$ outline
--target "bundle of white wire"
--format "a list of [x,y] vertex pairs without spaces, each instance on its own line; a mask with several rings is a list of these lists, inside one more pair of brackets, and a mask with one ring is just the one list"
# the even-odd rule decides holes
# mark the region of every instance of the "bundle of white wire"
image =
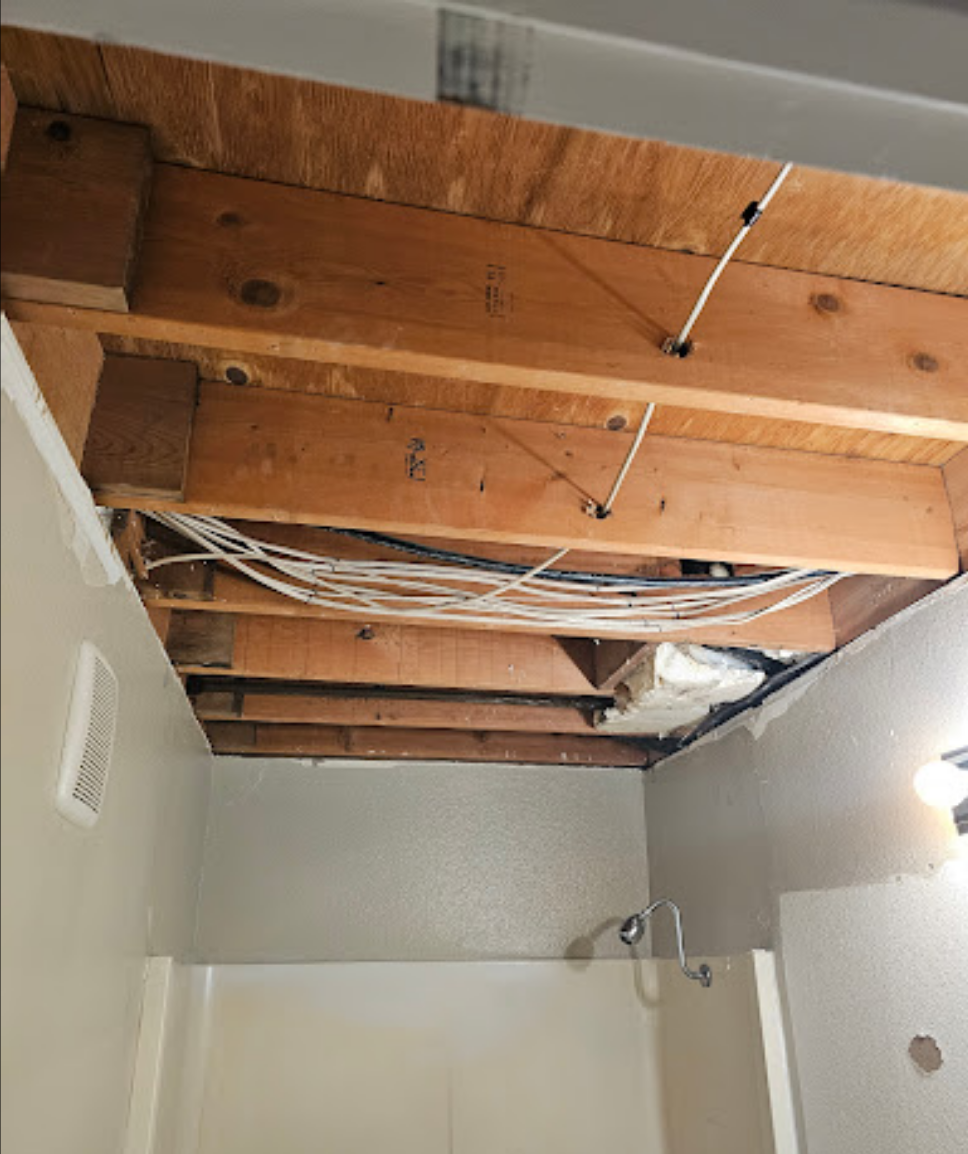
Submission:
[[[482,624],[523,621],[553,630],[563,627],[586,629],[589,636],[627,632],[630,627],[659,633],[716,625],[740,624],[791,607],[821,593],[845,575],[798,569],[784,570],[748,585],[709,583],[644,589],[641,582],[597,584],[541,577],[542,572],[560,561],[568,551],[562,549],[529,571],[514,576],[466,566],[405,561],[352,560],[328,557],[258,539],[217,518],[175,513],[149,513],[153,518],[198,546],[199,550],[150,561],[147,568],[199,560],[222,562],[260,584],[290,598],[318,606],[376,616],[447,619]],[[773,601],[749,607],[746,603],[769,594],[777,595]]]

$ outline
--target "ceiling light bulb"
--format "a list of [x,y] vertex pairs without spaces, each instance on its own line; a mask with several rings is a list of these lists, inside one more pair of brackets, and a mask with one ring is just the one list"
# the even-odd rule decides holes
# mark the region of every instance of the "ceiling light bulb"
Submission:
[[914,788],[920,799],[929,806],[946,809],[952,809],[968,798],[968,771],[963,770],[951,761],[938,760],[927,763],[920,767],[914,778]]

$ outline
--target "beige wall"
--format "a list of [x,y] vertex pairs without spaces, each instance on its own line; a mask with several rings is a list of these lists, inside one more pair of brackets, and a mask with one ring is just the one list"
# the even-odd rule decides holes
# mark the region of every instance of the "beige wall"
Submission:
[[[17,412],[2,398],[2,508],[2,997],[3,1148],[17,1154],[114,1154],[123,1139],[146,953],[185,954],[191,947],[207,798],[209,755],[187,703],[132,589],[96,584],[96,565],[83,570],[69,543],[72,521]],[[106,803],[99,825],[85,832],[58,817],[51,804],[77,648],[84,637],[96,642],[121,680],[119,727]]]
[[[809,1154],[951,1154],[968,1128],[968,1002],[968,865],[949,816],[923,806],[910,787],[917,765],[968,742],[968,586],[963,579],[830,661],[818,675],[801,681],[724,735],[668,761],[645,781],[652,887],[681,901],[691,948],[697,952],[738,952],[754,947],[775,947],[780,958],[802,1106],[801,1124]],[[927,1077],[908,1060],[907,1046],[920,1032],[935,1036],[946,1059],[940,1071]],[[666,949],[670,942],[657,927],[657,941]]]
[[222,758],[217,760],[205,857],[198,937],[200,958],[215,961],[429,960],[624,955],[615,931],[619,920],[648,901],[648,881],[639,771],[484,765],[331,763]]

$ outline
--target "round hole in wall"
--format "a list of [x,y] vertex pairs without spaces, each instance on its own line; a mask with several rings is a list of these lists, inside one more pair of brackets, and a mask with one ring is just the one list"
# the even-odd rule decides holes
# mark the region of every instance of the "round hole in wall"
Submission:
[[934,1038],[929,1035],[916,1035],[911,1041],[908,1048],[908,1053],[914,1065],[924,1074],[934,1074],[943,1064],[943,1056],[939,1046]]

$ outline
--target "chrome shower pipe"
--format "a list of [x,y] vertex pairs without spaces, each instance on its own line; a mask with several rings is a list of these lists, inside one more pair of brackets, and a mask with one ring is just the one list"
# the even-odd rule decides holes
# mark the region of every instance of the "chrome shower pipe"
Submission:
[[710,967],[703,962],[696,971],[690,968],[686,959],[681,911],[675,902],[667,898],[661,898],[653,902],[645,909],[627,918],[618,931],[622,941],[629,946],[635,946],[643,937],[647,921],[655,911],[661,907],[666,907],[671,911],[674,921],[679,965],[685,977],[699,982],[705,988],[710,988],[712,981],[712,973]]

